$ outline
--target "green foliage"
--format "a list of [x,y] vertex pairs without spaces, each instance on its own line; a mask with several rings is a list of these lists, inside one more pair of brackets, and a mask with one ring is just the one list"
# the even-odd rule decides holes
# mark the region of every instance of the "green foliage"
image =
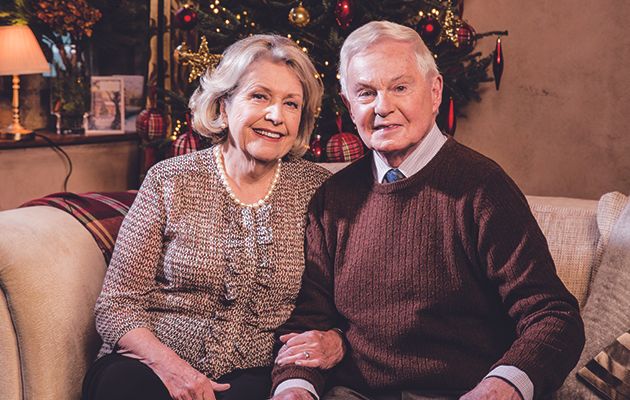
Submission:
[[90,94],[89,79],[76,69],[70,72],[59,70],[57,76],[51,80],[51,84],[52,110],[60,114],[81,115],[89,110]]

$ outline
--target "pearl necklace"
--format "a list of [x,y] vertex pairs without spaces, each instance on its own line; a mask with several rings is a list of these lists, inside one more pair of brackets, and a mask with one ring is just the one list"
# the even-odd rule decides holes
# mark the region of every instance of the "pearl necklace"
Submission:
[[216,146],[213,151],[218,169],[221,181],[229,196],[239,206],[251,208],[258,208],[264,205],[271,195],[276,185],[279,178],[282,163],[282,159],[278,159],[275,174],[268,191],[265,196],[256,202],[250,204],[242,202],[233,191],[228,181],[224,163],[223,162],[223,158],[220,151],[220,146]]

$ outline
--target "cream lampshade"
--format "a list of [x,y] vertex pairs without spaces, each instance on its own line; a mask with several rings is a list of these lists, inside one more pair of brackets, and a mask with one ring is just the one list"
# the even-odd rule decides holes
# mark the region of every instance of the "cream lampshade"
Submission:
[[11,26],[0,26],[0,76],[5,75],[13,75],[13,91],[12,105],[13,115],[12,122],[7,128],[0,128],[0,138],[5,139],[20,140],[32,137],[33,133],[32,130],[25,129],[20,123],[19,112],[19,75],[44,73],[49,71],[49,65],[36,38],[28,26],[24,25],[13,25]]

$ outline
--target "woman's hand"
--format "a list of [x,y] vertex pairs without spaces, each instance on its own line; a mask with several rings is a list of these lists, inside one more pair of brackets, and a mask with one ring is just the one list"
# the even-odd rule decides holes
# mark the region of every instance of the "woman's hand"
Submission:
[[341,331],[335,330],[329,330],[327,331],[309,331],[302,333],[292,333],[280,336],[280,340],[285,344],[281,348],[275,361],[277,365],[282,365],[294,363],[295,365],[325,369],[330,369],[339,363],[342,359],[345,353]]
[[195,369],[174,353],[172,353],[155,362],[148,365],[161,380],[168,390],[171,397],[176,400],[215,400],[214,392],[219,392],[224,391],[230,388],[230,384],[219,384],[209,379],[203,374]]
[[214,393],[230,389],[230,384],[219,384],[212,381],[180,357],[171,349],[163,343],[147,328],[137,328],[128,332],[118,341],[119,353],[128,357],[137,359],[151,368],[154,373],[158,376],[167,389],[171,397],[175,400],[216,400]]

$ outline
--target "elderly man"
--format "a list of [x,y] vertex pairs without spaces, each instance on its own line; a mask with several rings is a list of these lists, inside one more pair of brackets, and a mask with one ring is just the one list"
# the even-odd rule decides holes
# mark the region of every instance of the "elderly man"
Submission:
[[329,371],[309,366],[312,349],[298,339],[286,341],[273,372],[275,399],[316,399],[332,386],[325,399],[530,399],[544,397],[558,388],[577,361],[585,340],[577,303],[559,279],[544,238],[520,190],[496,163],[444,136],[434,124],[442,94],[442,80],[430,52],[414,30],[388,22],[372,22],[353,32],[342,46],[340,64],[342,95],[361,137],[371,152],[329,179],[316,194],[310,206],[306,236],[306,268],[295,311],[279,333],[340,328],[345,334],[346,354],[341,363]]

